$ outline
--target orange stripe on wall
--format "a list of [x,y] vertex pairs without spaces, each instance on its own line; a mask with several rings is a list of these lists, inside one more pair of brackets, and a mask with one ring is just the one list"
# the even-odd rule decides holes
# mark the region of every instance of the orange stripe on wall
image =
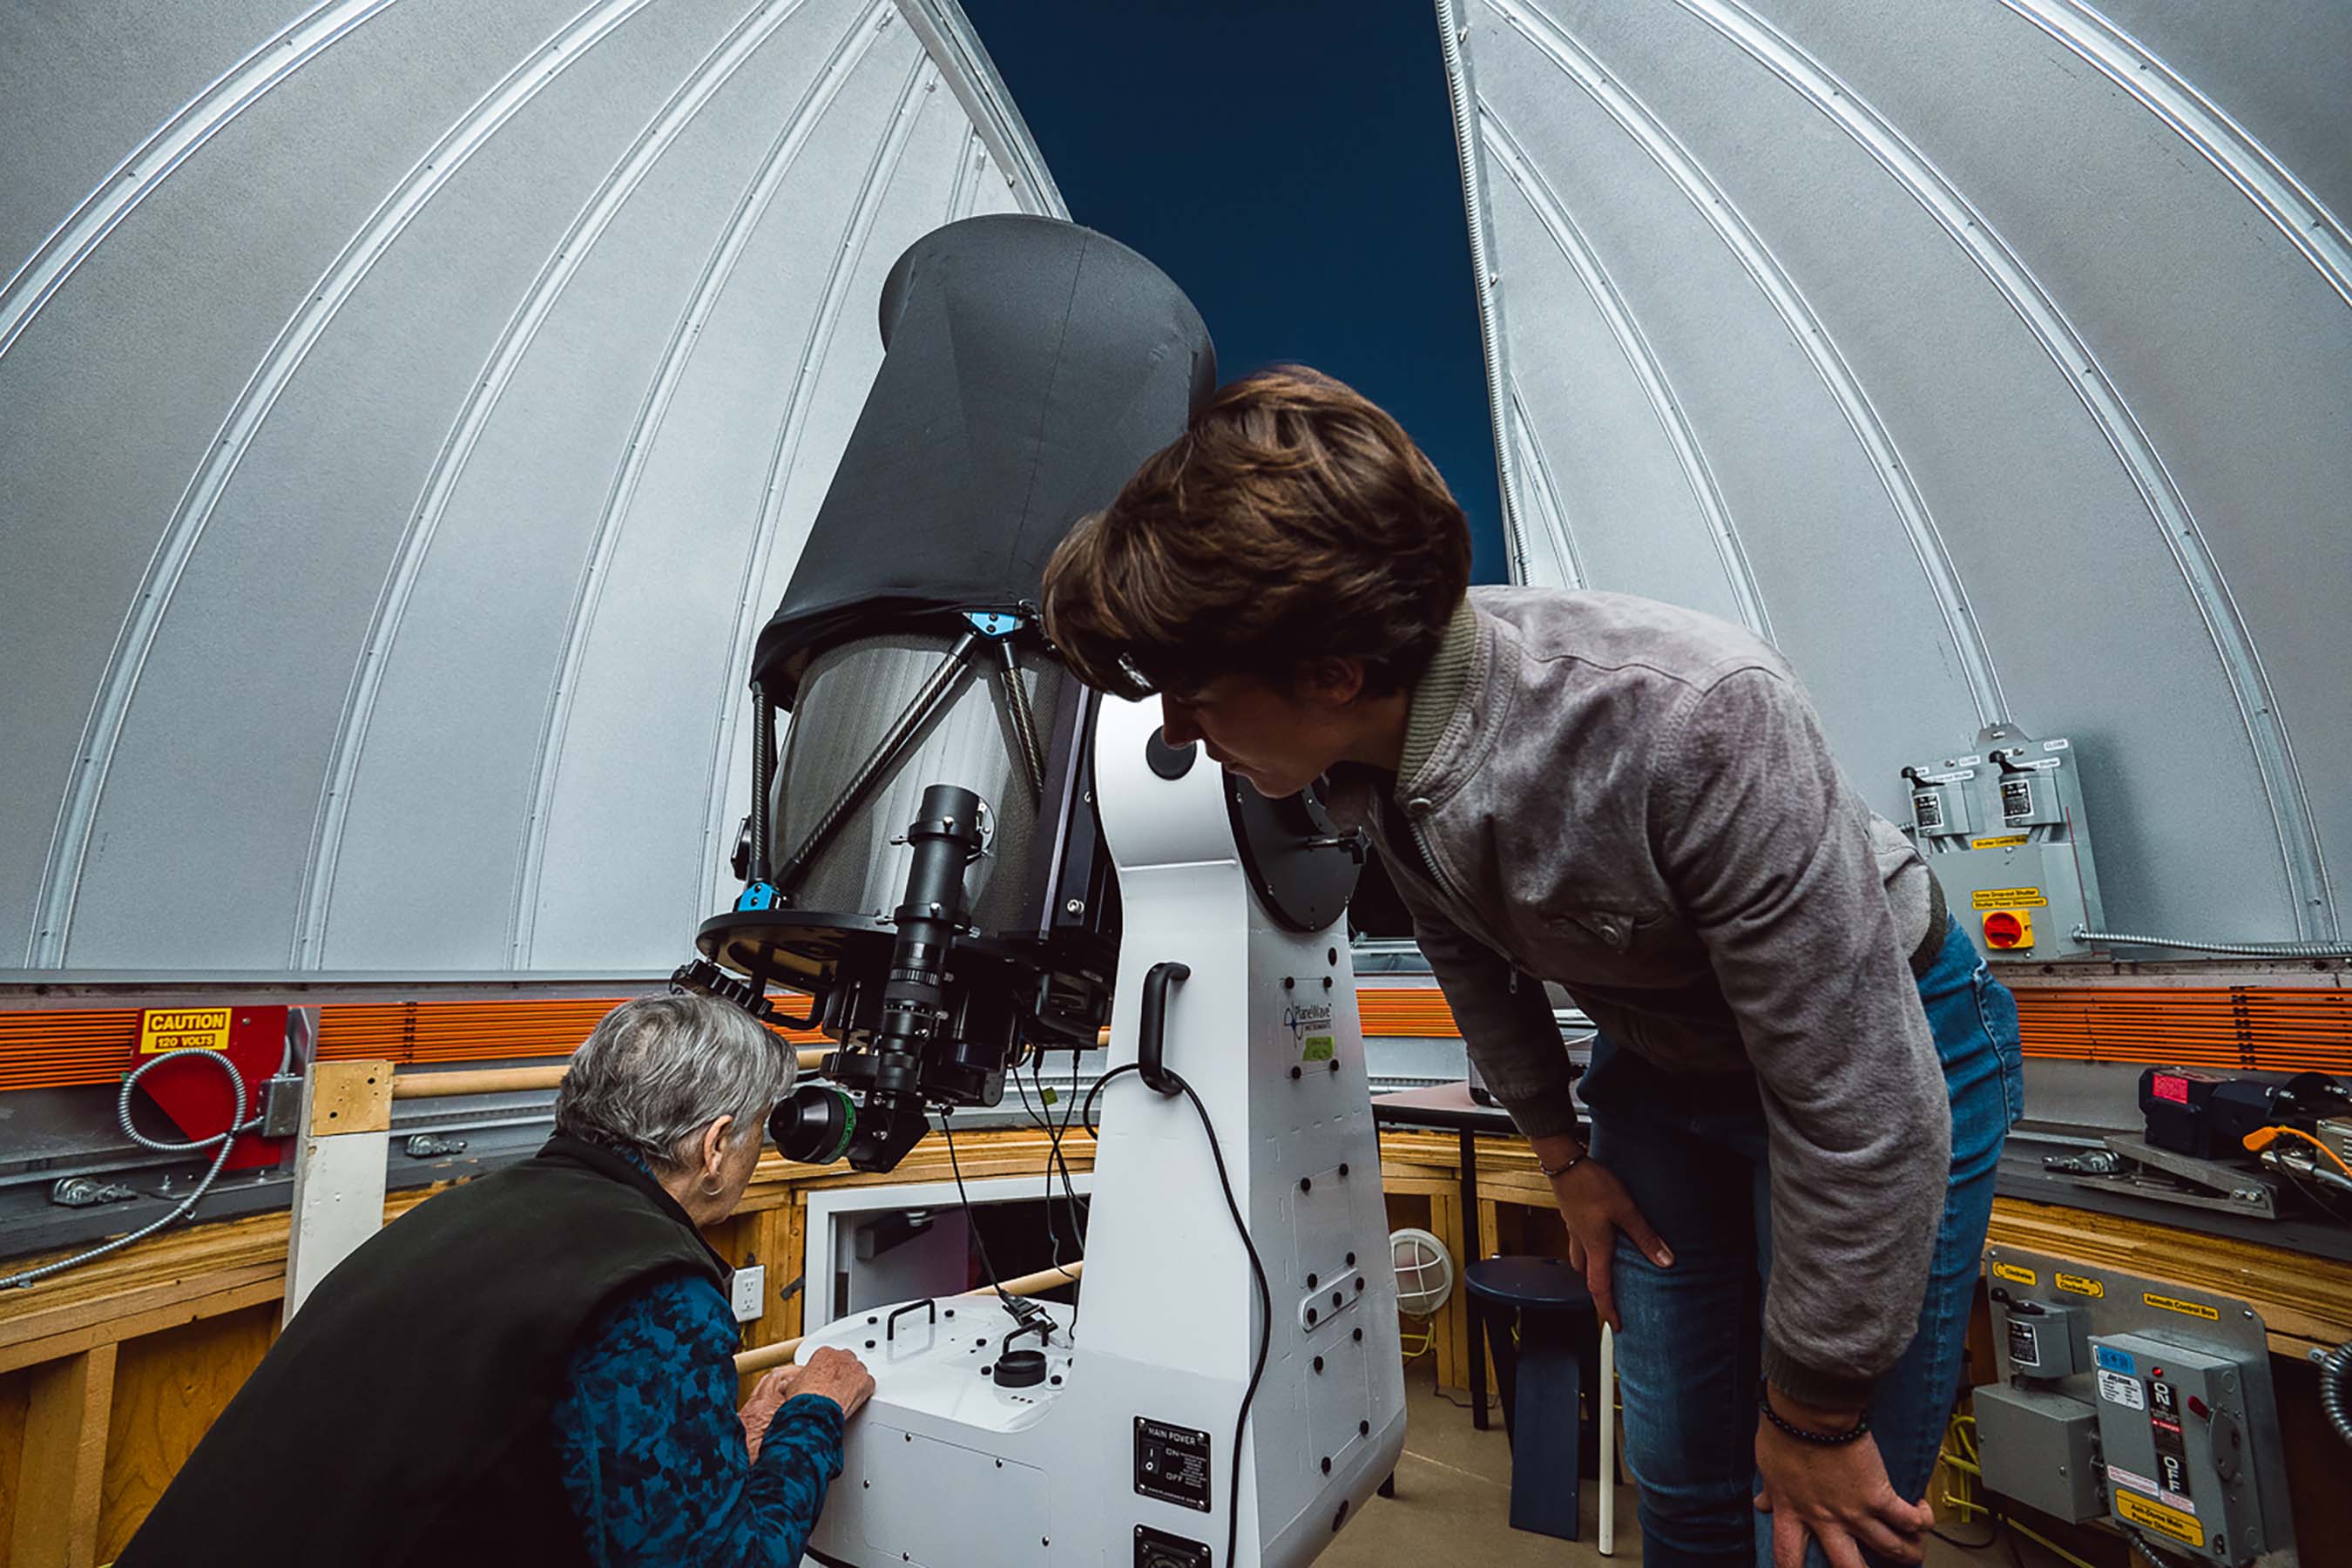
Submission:
[[[324,1058],[377,1058],[404,1064],[478,1062],[569,1055],[620,998],[330,1005],[320,1008],[320,1055]],[[0,1013],[0,1090],[117,1083],[133,1063],[141,1018],[140,1009],[93,1009]],[[817,1029],[778,1029],[780,1037],[796,1045],[824,1042]]]
[[2016,991],[2025,1056],[2093,1062],[2151,1063],[2237,1069],[2352,1071],[2352,992],[2306,988],[2243,987],[2184,989],[2112,987],[2033,988]]
[[[2221,987],[2195,989],[2084,987],[2021,989],[2017,994],[2025,1054],[2035,1058],[2129,1064],[2157,1063],[2222,1068],[2352,1072],[2352,992],[2305,988]],[[440,1064],[568,1055],[619,998],[513,1001],[418,1002],[327,1005],[320,1010],[321,1055],[329,1058],[379,1058],[403,1063]],[[115,1083],[132,1062],[141,1015],[134,1008],[0,1013],[0,1090]],[[1451,1037],[1460,1033],[1450,1008],[1435,986],[1361,989],[1358,996],[1362,1030],[1370,1037]],[[820,1031],[777,1030],[794,1044],[824,1043]]]
[[1410,987],[1360,988],[1357,992],[1362,1035],[1374,1037],[1458,1037],[1461,1031],[1442,992],[1433,985]]

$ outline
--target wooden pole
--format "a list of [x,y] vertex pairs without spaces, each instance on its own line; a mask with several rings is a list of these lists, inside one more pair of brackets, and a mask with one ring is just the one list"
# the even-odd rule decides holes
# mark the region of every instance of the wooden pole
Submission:
[[116,1370],[117,1345],[107,1343],[36,1367],[30,1377],[13,1529],[9,1532],[10,1563],[89,1568],[96,1562],[109,1424]]
[[[541,1066],[430,1071],[403,1070],[394,1077],[392,1098],[404,1100],[550,1089],[557,1087],[568,1068],[563,1063]],[[803,1072],[819,1070],[831,1047],[814,1047],[797,1049],[798,1067]],[[1109,1029],[1097,1030],[1097,1045],[1108,1046]]]
[[[568,1069],[566,1063],[540,1066],[437,1071],[404,1070],[394,1075],[392,1097],[398,1100],[555,1089]],[[803,1047],[796,1052],[801,1070],[815,1070],[828,1051],[820,1047]]]
[[[1016,1297],[1034,1296],[1080,1279],[1083,1270],[1083,1259],[1057,1268],[1050,1268],[1002,1282],[1003,1292]],[[806,1336],[782,1341],[740,1353],[734,1358],[738,1377],[761,1373],[790,1362]],[[984,1288],[964,1293],[964,1299],[994,1295],[993,1289]]]

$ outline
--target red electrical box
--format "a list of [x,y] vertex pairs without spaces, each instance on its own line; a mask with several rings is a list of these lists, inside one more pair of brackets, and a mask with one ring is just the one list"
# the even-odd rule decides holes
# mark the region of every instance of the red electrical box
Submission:
[[[224,1053],[244,1079],[247,1102],[236,1110],[237,1121],[259,1114],[267,1083],[286,1060],[289,1010],[286,1006],[205,1006],[147,1009],[142,1015],[134,1068],[170,1051],[202,1050]],[[191,1059],[163,1063],[142,1079],[138,1087],[151,1098],[186,1139],[205,1139],[222,1131],[233,1120],[228,1077],[213,1064]],[[276,1165],[285,1142],[247,1135],[237,1140],[223,1170],[231,1171]]]

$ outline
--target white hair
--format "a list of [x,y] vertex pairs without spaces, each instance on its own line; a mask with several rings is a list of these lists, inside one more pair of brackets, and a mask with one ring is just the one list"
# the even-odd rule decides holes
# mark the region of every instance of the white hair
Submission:
[[661,1172],[691,1165],[704,1131],[721,1116],[734,1117],[731,1142],[759,1137],[769,1111],[793,1087],[798,1056],[780,1038],[734,1005],[699,994],[682,994],[630,1000],[606,1015],[577,1050],[558,1090],[554,1111],[557,1132],[635,1152]]

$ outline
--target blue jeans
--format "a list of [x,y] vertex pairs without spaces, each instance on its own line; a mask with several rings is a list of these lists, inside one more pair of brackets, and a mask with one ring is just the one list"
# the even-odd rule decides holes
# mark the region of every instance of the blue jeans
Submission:
[[[1616,1349],[1629,1465],[1639,1485],[1644,1568],[1769,1568],[1770,1521],[1752,1509],[1763,1290],[1770,1267],[1768,1135],[1752,1077],[1714,1081],[1671,1075],[1601,1040],[1581,1094],[1593,1118],[1592,1154],[1617,1175],[1675,1256],[1672,1268],[1658,1269],[1621,1237],[1614,1259],[1614,1291],[1623,1326]],[[1947,1196],[1914,1342],[1878,1384],[1868,1415],[1894,1489],[1909,1501],[1924,1496],[1955,1398],[1966,1331],[1992,1202],[1995,1168],[2008,1129],[2022,1112],[2022,1090],[2016,1005],[1954,922],[1932,968],[1917,984],[1950,1090],[1953,1138]],[[1823,1310],[1835,1310],[1835,1281],[1820,1281]],[[1824,1563],[1816,1542],[1808,1567]]]

